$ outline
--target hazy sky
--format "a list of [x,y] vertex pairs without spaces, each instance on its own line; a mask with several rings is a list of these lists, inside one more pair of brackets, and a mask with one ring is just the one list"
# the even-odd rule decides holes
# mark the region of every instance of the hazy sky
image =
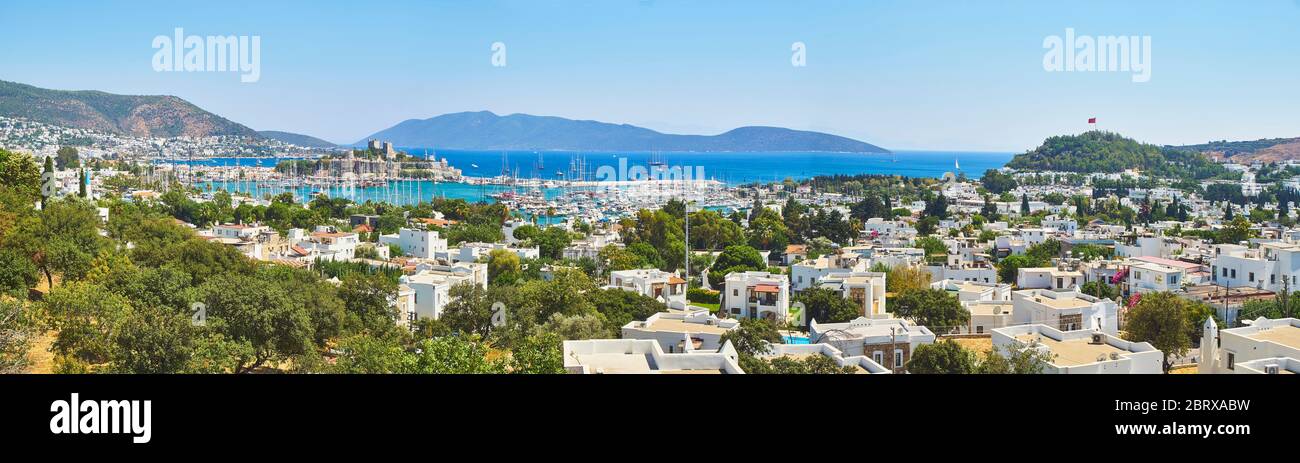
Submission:
[[[548,115],[640,125],[666,132],[712,134],[745,125],[771,125],[836,133],[894,149],[1026,150],[1048,136],[1085,130],[1087,117],[1098,116],[1101,127],[1159,144],[1199,143],[1210,140],[1300,136],[1300,0],[1204,1],[867,1],[673,1],[669,0],[394,2],[261,1],[159,2],[83,2],[6,0],[0,4],[0,79],[59,89],[91,89],[130,94],[173,94],[254,129],[293,131],[348,144],[403,120],[471,110]],[[243,84],[236,73],[154,72],[152,38],[171,34],[176,26],[196,35],[256,35],[261,37],[261,80]],[[1046,72],[1043,66],[1045,37],[1064,36],[1068,27],[1085,36],[1151,36],[1151,81],[1132,83],[1131,72]],[[506,43],[506,67],[492,67],[492,42]],[[793,42],[807,44],[806,67],[791,66]]]

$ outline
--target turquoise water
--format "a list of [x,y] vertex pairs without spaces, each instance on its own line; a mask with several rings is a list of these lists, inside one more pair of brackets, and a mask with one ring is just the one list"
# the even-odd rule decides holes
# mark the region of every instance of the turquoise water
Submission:
[[702,167],[706,177],[734,185],[746,183],[780,181],[788,177],[797,180],[821,175],[887,174],[938,178],[947,172],[954,172],[957,163],[969,178],[978,178],[985,170],[1001,168],[1013,157],[1013,153],[938,151],[899,151],[889,154],[802,152],[712,152],[706,153],[674,152],[664,153],[630,152],[581,153],[560,151],[506,151],[474,151],[403,148],[407,152],[419,156],[426,152],[448,160],[467,176],[488,177],[500,175],[504,163],[508,170],[526,178],[561,179],[560,171],[568,175],[570,162],[580,157],[586,162],[588,172],[594,172],[601,166],[619,167],[619,158],[625,158],[629,165],[645,165],[653,160],[662,161],[671,166],[689,166],[694,170]]
[[[276,195],[286,191],[293,192],[300,202],[308,200],[316,193],[324,191],[331,197],[346,197],[356,202],[363,202],[370,200],[402,204],[411,204],[439,197],[450,199],[462,199],[472,202],[483,201],[492,202],[491,194],[512,191],[512,187],[497,185],[473,185],[456,182],[436,182],[427,181],[389,182],[388,186],[358,187],[354,190],[334,187],[328,189],[313,187],[284,188],[280,187],[262,187],[255,182],[226,181],[200,182],[199,187],[213,191],[219,189],[246,194],[260,198],[266,195]],[[561,189],[542,189],[548,199],[558,198],[562,193]],[[523,190],[514,190],[523,194]]]
[[808,337],[792,336],[787,335],[783,336],[784,344],[810,344],[810,340]]
[[[688,153],[684,152],[664,153],[626,152],[610,153],[547,151],[475,151],[402,148],[416,156],[428,155],[446,159],[469,177],[494,177],[502,174],[503,169],[521,178],[564,179],[571,177],[570,168],[572,161],[585,160],[587,176],[590,180],[602,166],[620,170],[620,160],[625,160],[625,166],[647,166],[652,160],[664,162],[670,166],[689,167],[692,172],[703,171],[704,177],[735,185],[746,183],[780,181],[786,178],[798,180],[820,175],[891,174],[912,177],[940,177],[947,172],[956,172],[957,163],[968,177],[977,178],[986,170],[1000,168],[1013,157],[1012,153],[965,152],[951,151],[898,151],[892,154],[792,152],[751,153],[733,152]],[[236,158],[225,157],[193,161],[195,165],[256,166],[273,166],[277,161],[291,158],[268,159]],[[477,194],[473,191],[452,192],[452,194]]]

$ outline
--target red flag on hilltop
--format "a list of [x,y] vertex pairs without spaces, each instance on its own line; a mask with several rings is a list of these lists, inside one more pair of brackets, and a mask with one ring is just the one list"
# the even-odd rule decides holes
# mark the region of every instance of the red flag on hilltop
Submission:
[[1088,123],[1091,124],[1095,124],[1097,120],[1097,118],[1093,117],[1088,119]]

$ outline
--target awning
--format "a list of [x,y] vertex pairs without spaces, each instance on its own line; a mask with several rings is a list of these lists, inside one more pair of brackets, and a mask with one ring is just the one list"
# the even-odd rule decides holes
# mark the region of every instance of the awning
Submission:
[[754,292],[773,293],[778,293],[780,292],[779,288],[775,285],[763,284],[758,284],[760,285],[755,285],[753,290]]

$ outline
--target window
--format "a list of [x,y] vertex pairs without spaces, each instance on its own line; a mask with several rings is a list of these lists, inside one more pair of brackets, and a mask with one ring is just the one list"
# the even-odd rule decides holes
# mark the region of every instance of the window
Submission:
[[1235,370],[1235,353],[1228,353],[1227,359],[1227,363],[1226,368],[1229,370]]
[[903,365],[903,353],[901,349],[895,349],[894,354],[894,358],[895,368],[901,368]]
[[878,364],[882,364],[883,366],[883,353],[880,351],[874,351],[872,355],[873,361],[877,363]]
[[977,334],[981,334],[984,332],[984,328],[981,324],[981,326],[976,326],[976,332]]
[[1255,280],[1255,276],[1254,272],[1249,272],[1248,275],[1248,281],[1250,282],[1254,282]]
[[1227,277],[1228,275],[1228,270],[1227,268],[1223,268],[1222,271],[1222,276]]
[[1237,273],[1235,269],[1232,269],[1231,272],[1231,278],[1235,278],[1234,279],[1237,277]]

